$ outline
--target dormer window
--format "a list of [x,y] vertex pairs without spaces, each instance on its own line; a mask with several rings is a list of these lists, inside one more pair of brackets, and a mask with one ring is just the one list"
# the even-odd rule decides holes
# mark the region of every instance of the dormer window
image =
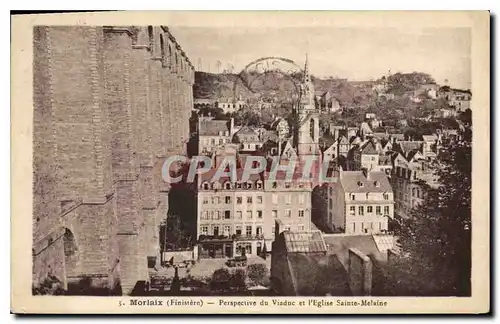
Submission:
[[256,183],[256,188],[258,189],[262,189],[263,183],[262,185],[262,181],[258,180]]
[[355,200],[355,194],[351,194],[351,200]]
[[389,195],[386,193],[383,194],[384,200],[389,200]]
[[205,190],[209,190],[209,183],[208,182],[204,182],[203,185],[203,189]]
[[248,189],[252,189],[253,185],[252,182],[247,182],[246,185],[247,190]]
[[360,181],[357,182],[358,187],[363,187],[363,183]]
[[231,183],[230,182],[226,182],[225,184],[225,188],[226,190],[230,190],[231,188]]
[[236,188],[239,189],[243,188],[242,187],[242,183],[241,182],[237,182],[236,184]]
[[374,186],[376,187],[380,187],[380,185],[378,181],[374,181]]
[[285,182],[285,188],[290,188],[291,187],[291,183],[289,182]]
[[272,188],[275,188],[273,189],[277,188],[277,182],[273,182],[272,184]]

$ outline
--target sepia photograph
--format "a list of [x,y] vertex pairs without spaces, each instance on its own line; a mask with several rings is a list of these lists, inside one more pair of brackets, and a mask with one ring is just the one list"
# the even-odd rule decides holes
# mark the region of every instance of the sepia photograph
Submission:
[[[258,24],[258,14],[218,13],[175,12],[170,19],[132,19],[142,15],[137,12],[129,18],[113,19],[80,23],[76,16],[66,22],[61,14],[52,15],[54,23],[33,19],[24,26],[32,62],[26,85],[33,91],[21,93],[30,115],[16,116],[29,126],[30,138],[23,138],[31,172],[19,171],[26,185],[12,194],[28,194],[22,202],[23,224],[13,223],[13,238],[32,257],[22,262],[24,281],[30,283],[31,304],[49,297],[52,303],[91,296],[113,299],[115,306],[147,313],[143,306],[182,308],[184,313],[195,312],[190,306],[229,308],[263,306],[289,309],[301,306],[333,312],[381,311],[399,297],[447,297],[478,298],[478,309],[489,311],[489,35],[477,46],[477,24],[489,34],[489,12],[449,12],[448,24],[421,18],[423,13],[403,13],[391,23],[367,25],[364,18],[399,16],[395,13],[309,13],[303,15],[323,17],[319,22],[285,23],[300,18],[301,12],[265,12],[277,22]],[[486,68],[477,73],[472,61],[486,56]],[[218,16],[241,22],[230,26],[215,22]],[[324,21],[347,21],[350,14],[350,23],[320,23]],[[482,280],[481,292],[473,289]]]

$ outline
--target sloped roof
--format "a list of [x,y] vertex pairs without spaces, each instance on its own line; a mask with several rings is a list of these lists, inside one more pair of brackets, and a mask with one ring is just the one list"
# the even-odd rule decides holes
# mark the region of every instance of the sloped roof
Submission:
[[357,192],[361,193],[372,192],[391,192],[392,188],[385,173],[378,171],[367,172],[368,177],[365,177],[363,171],[342,171],[340,174],[340,182],[346,192]]
[[367,141],[361,148],[361,153],[364,154],[374,154],[374,155],[378,154],[377,149],[376,151],[375,144],[371,141]]
[[422,141],[400,141],[394,146],[396,146],[395,149],[399,149],[403,154],[407,156],[412,150],[420,150],[421,147],[423,143]]
[[327,251],[325,243],[323,239],[320,231],[304,232],[294,232],[287,231],[283,232],[286,249],[288,253],[301,252],[307,253],[312,252],[325,252]]
[[392,164],[391,157],[388,155],[380,155],[379,160],[379,165],[387,166]]
[[377,255],[381,252],[378,247],[372,235],[339,235],[332,234],[328,235],[324,235],[324,240],[327,246],[329,254],[335,254],[338,258],[344,268],[348,269],[349,249],[356,248],[367,256],[372,255]]
[[224,132],[229,131],[228,121],[224,120],[200,120],[199,125],[199,135],[204,136],[212,136],[219,135],[219,132]]
[[245,125],[234,134],[237,135],[258,135],[258,132],[249,126]]

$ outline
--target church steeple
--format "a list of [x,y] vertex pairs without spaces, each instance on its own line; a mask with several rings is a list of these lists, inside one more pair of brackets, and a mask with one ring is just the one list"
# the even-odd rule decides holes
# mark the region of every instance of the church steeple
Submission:
[[306,53],[305,65],[304,70],[304,81],[303,79],[304,84],[309,83],[310,81],[309,69],[308,64],[308,54]]
[[309,71],[308,56],[306,52],[306,57],[305,61],[303,78],[301,88],[301,110],[315,110],[314,95],[314,88]]

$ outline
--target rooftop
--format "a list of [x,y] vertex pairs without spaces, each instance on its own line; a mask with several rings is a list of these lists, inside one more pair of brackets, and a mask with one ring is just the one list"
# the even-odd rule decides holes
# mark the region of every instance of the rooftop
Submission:
[[363,193],[370,192],[392,192],[392,188],[388,180],[387,176],[384,172],[376,171],[368,172],[366,177],[362,171],[341,171],[340,174],[340,182],[345,192]]
[[219,135],[220,132],[224,132],[229,131],[229,122],[226,120],[200,120],[199,123],[199,135],[202,136],[215,136]]

